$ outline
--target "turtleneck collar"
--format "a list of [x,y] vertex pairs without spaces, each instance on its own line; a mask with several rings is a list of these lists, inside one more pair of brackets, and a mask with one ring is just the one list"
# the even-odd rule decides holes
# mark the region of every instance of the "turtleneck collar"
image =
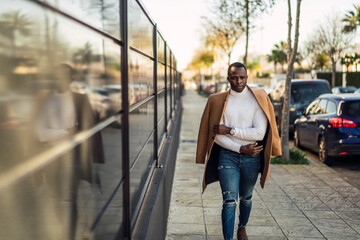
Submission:
[[230,90],[230,95],[237,98],[241,98],[245,96],[249,93],[248,87],[246,85],[242,92],[237,92],[231,89]]

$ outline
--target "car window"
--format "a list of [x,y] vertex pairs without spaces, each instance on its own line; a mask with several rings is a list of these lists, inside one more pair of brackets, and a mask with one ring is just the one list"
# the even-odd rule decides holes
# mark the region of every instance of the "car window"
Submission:
[[343,113],[344,114],[351,117],[356,118],[360,118],[360,101],[348,101],[350,102],[345,102],[342,109]]
[[299,84],[293,84],[291,87],[292,103],[311,101],[320,95],[324,93],[328,93],[331,91],[330,90],[327,84],[321,83],[317,83],[307,82],[309,83]]
[[310,105],[306,108],[305,113],[305,115],[310,115],[314,114],[315,111],[318,103],[319,101],[318,99],[316,100],[309,104]]
[[336,113],[337,108],[336,107],[336,103],[332,101],[329,100],[326,108],[328,114],[329,113]]
[[323,114],[327,113],[326,111],[326,107],[328,100],[326,99],[321,99],[316,108],[314,112],[314,114]]

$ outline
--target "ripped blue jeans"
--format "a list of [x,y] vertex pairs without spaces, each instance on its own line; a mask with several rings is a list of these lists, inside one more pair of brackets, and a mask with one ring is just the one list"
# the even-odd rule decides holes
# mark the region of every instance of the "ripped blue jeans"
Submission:
[[239,227],[246,227],[248,222],[252,206],[252,194],[258,176],[260,165],[260,154],[253,156],[234,152],[221,147],[219,152],[218,173],[223,199],[222,216],[222,223],[223,235],[225,240],[232,240],[233,238],[235,220],[236,204],[239,195],[240,199],[239,209],[240,211],[239,218]]

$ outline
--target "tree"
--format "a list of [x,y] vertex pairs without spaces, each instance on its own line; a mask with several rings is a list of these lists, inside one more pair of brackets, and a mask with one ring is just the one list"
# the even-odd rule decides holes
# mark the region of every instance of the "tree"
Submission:
[[276,74],[276,67],[277,63],[280,63],[282,68],[282,72],[284,72],[284,65],[287,61],[287,43],[283,41],[282,40],[279,44],[275,44],[273,49],[271,50],[271,54],[266,56],[269,62],[274,62],[274,68]]
[[320,51],[325,54],[330,58],[332,67],[332,80],[331,84],[333,88],[335,85],[336,68],[336,64],[341,57],[341,54],[349,47],[350,40],[342,31],[341,23],[340,18],[336,15],[332,15],[326,18],[326,22],[318,26],[317,30],[316,28],[317,39],[319,46]]
[[200,80],[199,85],[200,88],[201,86],[201,75],[202,69],[205,69],[206,70],[210,68],[214,62],[215,57],[214,56],[214,52],[211,50],[204,49],[200,49],[199,51],[198,49],[189,65],[189,67],[195,70],[199,71]]
[[348,33],[356,31],[358,25],[359,27],[360,23],[360,5],[358,4],[354,4],[354,11],[348,11],[344,18],[341,20],[346,24],[343,28],[343,32],[345,33]]
[[18,10],[16,11],[6,12],[1,15],[0,26],[0,34],[1,34],[9,39],[10,39],[11,43],[12,50],[12,54],[15,58],[16,42],[16,37],[18,34],[24,36],[29,36],[31,32],[30,25],[31,27],[32,23],[26,15],[21,13],[22,12]]
[[210,47],[214,49],[220,49],[227,55],[228,61],[228,66],[230,63],[231,55],[235,45],[243,32],[243,28],[240,13],[236,9],[233,1],[220,0],[213,10],[212,10],[213,16],[207,17],[202,17],[205,21],[203,24],[206,30],[205,44]]
[[245,54],[243,58],[243,63],[246,67],[247,63],[248,47],[249,42],[249,38],[251,26],[251,21],[257,16],[261,13],[264,12],[269,9],[274,5],[275,0],[237,0],[233,0],[237,6],[236,11],[243,12],[243,19],[245,19],[245,23],[244,30],[246,35],[245,50]]
[[291,91],[291,81],[293,74],[293,68],[295,60],[297,53],[299,34],[300,9],[301,4],[301,0],[297,0],[296,15],[295,32],[294,45],[292,48],[291,31],[292,26],[291,7],[291,2],[292,1],[288,0],[288,55],[287,60],[288,66],[286,75],[285,92],[285,97],[282,112],[281,138],[281,144],[283,156],[284,159],[289,160],[290,156],[289,147],[289,114]]

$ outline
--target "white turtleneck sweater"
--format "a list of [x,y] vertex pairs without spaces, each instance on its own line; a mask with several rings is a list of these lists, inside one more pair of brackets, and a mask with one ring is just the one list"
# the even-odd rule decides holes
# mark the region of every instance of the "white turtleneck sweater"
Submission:
[[267,126],[267,118],[257,102],[254,96],[246,86],[243,91],[239,93],[231,89],[230,93],[222,121],[219,123],[235,129],[235,133],[233,136],[229,134],[225,135],[216,135],[215,142],[222,147],[235,152],[240,152],[240,147],[245,145],[252,144],[263,139],[264,138]]

